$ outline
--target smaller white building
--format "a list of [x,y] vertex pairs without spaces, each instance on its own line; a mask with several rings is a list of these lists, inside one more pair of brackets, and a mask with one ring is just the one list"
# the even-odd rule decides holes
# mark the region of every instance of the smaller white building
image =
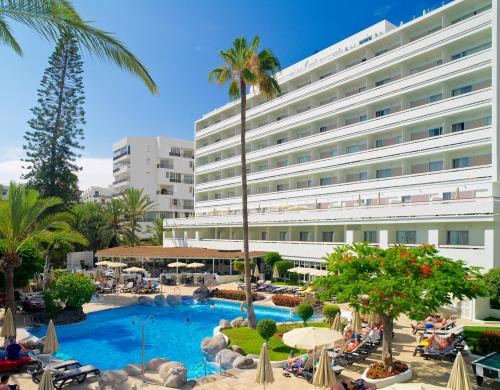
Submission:
[[81,202],[88,202],[101,203],[103,204],[111,202],[111,200],[114,194],[113,188],[110,187],[92,186],[82,192],[81,197]]

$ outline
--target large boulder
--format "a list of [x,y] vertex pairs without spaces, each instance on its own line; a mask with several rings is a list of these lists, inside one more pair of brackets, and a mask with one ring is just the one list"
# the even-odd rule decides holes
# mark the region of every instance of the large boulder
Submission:
[[164,386],[174,388],[182,388],[187,382],[187,369],[182,363],[178,362],[168,362],[161,365],[158,371],[158,375],[163,381]]
[[210,292],[207,286],[200,286],[202,287],[198,287],[193,293],[192,296],[194,300],[199,301],[205,300],[209,298],[210,294]]
[[168,304],[165,295],[161,294],[159,294],[154,297],[154,303],[158,306],[163,307],[168,306]]
[[233,328],[230,322],[224,319],[221,319],[219,323],[220,330],[227,329]]
[[145,367],[147,371],[152,371],[156,372],[159,370],[160,366],[164,364],[169,362],[169,360],[164,358],[154,358],[150,360],[149,361]]
[[227,345],[226,340],[223,335],[219,334],[219,335],[212,337],[207,337],[202,340],[201,347],[202,352],[206,355],[208,360],[214,360],[216,354],[220,351],[224,349]]
[[229,349],[224,349],[220,351],[216,354],[215,361],[224,371],[233,367],[233,363],[235,359],[241,356],[240,354]]
[[231,345],[230,349],[242,355],[246,355],[245,351],[239,346],[237,345]]
[[130,376],[140,376],[142,373],[142,369],[141,365],[137,364],[128,364],[122,369]]
[[256,367],[256,365],[255,361],[252,357],[244,356],[238,356],[233,362],[232,368],[243,369],[251,369]]
[[138,304],[142,305],[146,305],[153,306],[155,303],[153,298],[142,295],[143,296],[139,296],[137,299]]
[[167,304],[170,306],[176,306],[181,304],[182,302],[182,296],[180,295],[176,295],[168,294],[166,298]]
[[112,388],[122,388],[123,384],[128,380],[128,374],[123,370],[108,370],[101,373],[101,375],[98,380],[100,388],[104,388],[108,386]]
[[241,327],[244,322],[244,318],[242,317],[237,317],[231,321],[231,325],[233,328],[240,327]]

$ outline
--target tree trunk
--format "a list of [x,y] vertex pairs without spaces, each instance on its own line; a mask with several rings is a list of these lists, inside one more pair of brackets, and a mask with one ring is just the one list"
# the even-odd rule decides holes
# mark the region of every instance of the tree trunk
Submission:
[[392,334],[393,330],[393,318],[385,313],[378,313],[379,318],[382,320],[383,330],[382,356],[385,368],[391,370],[393,369],[392,340],[393,338]]
[[248,327],[252,329],[256,328],[257,323],[252,301],[251,280],[251,274],[249,254],[249,238],[248,215],[247,199],[248,195],[247,184],[246,159],[246,143],[245,139],[246,135],[246,82],[240,77],[241,110],[241,166],[242,204],[243,234],[244,269],[244,274],[247,308],[247,315]]
[[14,291],[14,266],[9,264],[4,268],[5,276],[5,309],[10,308],[13,314],[16,312],[15,296]]

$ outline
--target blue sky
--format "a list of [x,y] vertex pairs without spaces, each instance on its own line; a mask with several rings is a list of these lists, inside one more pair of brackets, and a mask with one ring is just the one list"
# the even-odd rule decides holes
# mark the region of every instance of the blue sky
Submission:
[[[385,18],[396,24],[421,15],[423,9],[440,6],[443,2],[434,0],[401,1],[393,0],[377,1],[373,0],[351,1],[325,0],[254,0],[245,2],[230,0],[75,0],[74,4],[85,19],[95,21],[96,26],[115,33],[146,65],[161,90],[158,96],[151,95],[140,80],[113,66],[90,57],[84,52],[85,70],[86,111],[85,148],[81,183],[83,188],[91,183],[104,184],[110,180],[111,171],[110,160],[112,143],[125,135],[166,135],[186,139],[193,139],[193,122],[203,114],[227,102],[227,90],[206,82],[210,70],[220,64],[217,51],[228,47],[234,37],[260,35],[262,46],[271,48],[285,67]],[[24,57],[19,57],[10,49],[0,46],[2,69],[0,77],[0,184],[19,177],[22,153],[23,135],[28,128],[26,123],[31,117],[30,108],[36,104],[36,91],[53,46],[22,26],[12,23],[12,27],[24,50]]]

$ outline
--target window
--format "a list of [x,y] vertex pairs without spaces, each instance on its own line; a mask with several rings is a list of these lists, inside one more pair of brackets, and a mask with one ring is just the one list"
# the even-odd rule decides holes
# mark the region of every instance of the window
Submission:
[[431,103],[439,101],[442,99],[442,95],[440,92],[439,94],[431,95],[429,98],[429,102]]
[[334,232],[323,232],[322,235],[322,241],[325,242],[333,242],[334,240]]
[[305,181],[301,181],[297,182],[297,189],[300,189],[307,188],[311,187],[312,183],[312,181],[311,180],[307,180]]
[[390,108],[386,108],[386,109],[376,111],[375,113],[375,117],[381,117],[387,115],[391,113],[391,109]]
[[327,126],[321,126],[319,130],[320,133],[326,132],[328,130]]
[[303,155],[305,156],[301,156],[297,157],[297,164],[309,162],[310,160],[310,155]]
[[447,231],[447,245],[469,245],[469,233],[470,232],[466,231],[450,230],[452,231]]
[[194,179],[193,175],[184,175],[184,183],[188,184],[192,184],[194,183]]
[[383,147],[384,145],[384,140],[382,139],[378,140],[376,140],[375,145],[376,148]]
[[401,244],[416,244],[416,231],[396,231],[396,243]]
[[284,231],[280,231],[279,234],[279,240],[282,241],[287,241],[288,232]]
[[360,122],[365,121],[368,119],[368,115],[366,114],[364,114],[360,116],[359,119]]
[[282,144],[288,141],[288,138],[287,137],[284,137],[277,139],[276,143],[278,144]]
[[455,132],[457,132],[465,130],[465,122],[460,122],[458,123],[452,124],[452,133]]
[[194,201],[191,199],[187,199],[189,200],[184,200],[183,202],[185,210],[186,209],[193,209],[194,207]]
[[117,159],[123,156],[123,155],[130,154],[130,146],[128,145],[123,147],[122,147],[117,150],[116,149],[113,153],[113,159]]
[[442,127],[435,127],[437,128],[432,128],[428,130],[429,137],[439,136],[442,135]]
[[368,243],[378,243],[378,231],[364,231],[364,241]]
[[452,193],[450,192],[443,192],[442,195],[443,200],[448,201],[448,200],[452,200]]
[[194,167],[193,161],[189,161],[189,167],[192,168]]
[[181,155],[181,148],[179,147],[172,147],[171,146],[169,155],[171,156],[175,156],[180,157]]
[[159,167],[160,168],[170,169],[174,169],[174,161],[169,159],[170,160],[160,160]]
[[261,232],[261,240],[267,240],[267,233],[268,232],[265,231]]
[[346,154],[358,152],[362,150],[362,146],[358,144],[359,145],[350,145],[346,147]]
[[459,96],[459,95],[472,92],[472,87],[473,86],[470,85],[466,86],[458,88],[452,90],[452,96]]
[[167,172],[166,175],[167,178],[169,178],[169,181],[172,182],[177,183],[181,183],[181,173],[171,172]]
[[333,183],[333,178],[331,177],[323,177],[325,178],[320,178],[320,186],[332,185]]
[[384,178],[391,177],[392,175],[392,170],[389,168],[385,168],[387,169],[380,169],[376,171],[376,178]]
[[184,150],[183,153],[183,157],[188,158],[193,158],[194,156],[194,151],[192,150]]
[[429,162],[428,171],[430,172],[439,171],[443,169],[443,161],[435,161],[433,162]]
[[235,192],[233,191],[228,191],[227,196],[228,198],[232,198],[235,197]]
[[360,172],[359,175],[359,179],[360,181],[367,180],[368,178],[368,174],[365,170],[365,172]]
[[219,199],[223,198],[222,197],[221,193],[215,193],[214,195],[214,199],[218,200]]
[[411,196],[407,195],[403,196],[401,196],[401,202],[404,203],[411,203]]
[[281,160],[277,162],[276,165],[277,168],[284,167],[286,167],[288,164],[288,160]]
[[176,207],[178,206],[180,202],[179,199],[177,199],[173,198],[172,200],[171,198],[171,206]]
[[469,49],[455,54],[451,56],[451,59],[454,60],[473,54],[482,50],[487,49],[491,47],[491,41],[487,43],[483,44]]
[[278,184],[276,188],[277,192],[284,191],[288,190],[288,184]]
[[461,168],[469,167],[470,163],[469,158],[467,157],[462,157],[464,158],[459,158],[453,159],[452,164],[452,166],[454,169]]
[[303,231],[299,232],[299,241],[309,241],[309,232],[307,231]]

